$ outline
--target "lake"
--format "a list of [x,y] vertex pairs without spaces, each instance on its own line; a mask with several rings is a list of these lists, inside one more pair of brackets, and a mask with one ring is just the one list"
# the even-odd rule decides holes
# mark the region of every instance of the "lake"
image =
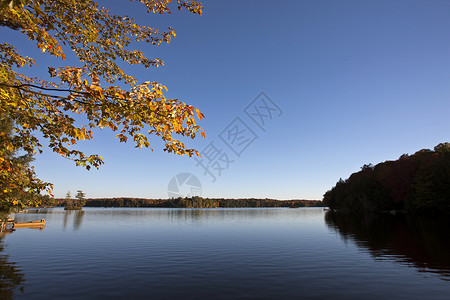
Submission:
[[447,220],[421,220],[395,215],[357,217],[325,211],[321,208],[209,209],[86,208],[82,211],[66,211],[57,208],[15,215],[18,222],[46,218],[47,224],[43,230],[22,228],[0,238],[0,267],[2,274],[0,281],[0,299],[143,299],[349,299],[377,299],[381,298],[410,299],[448,299],[450,292],[450,234]]

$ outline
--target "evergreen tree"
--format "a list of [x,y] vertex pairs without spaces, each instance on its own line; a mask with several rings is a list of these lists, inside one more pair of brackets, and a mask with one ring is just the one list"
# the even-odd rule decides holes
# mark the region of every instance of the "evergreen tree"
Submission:
[[75,197],[77,199],[76,202],[76,206],[78,207],[82,207],[86,204],[85,197],[85,193],[81,190],[77,190],[77,193]]

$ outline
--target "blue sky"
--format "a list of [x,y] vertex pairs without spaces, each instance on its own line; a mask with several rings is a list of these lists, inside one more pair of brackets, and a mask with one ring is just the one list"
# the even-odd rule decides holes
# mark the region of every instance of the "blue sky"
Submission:
[[[162,152],[162,143],[154,137],[150,139],[155,151],[136,149],[131,143],[119,143],[112,132],[105,130],[96,132],[95,140],[80,143],[79,148],[90,154],[99,153],[107,163],[98,170],[86,171],[47,149],[43,155],[38,155],[34,164],[38,175],[44,180],[53,182],[55,197],[63,197],[69,189],[73,195],[79,188],[86,192],[87,197],[130,197],[167,198],[167,185],[173,176],[185,172],[193,173],[202,183],[202,196],[227,198],[242,197],[289,199],[318,199],[341,178],[346,178],[365,164],[397,159],[400,155],[435,146],[450,139],[450,2],[445,0],[314,1],[204,1],[204,16],[178,12],[171,15],[148,15],[139,4],[122,1],[101,1],[115,13],[134,17],[140,24],[162,28],[173,26],[178,37],[169,44],[158,47],[141,44],[136,46],[150,57],[158,57],[166,61],[166,66],[158,69],[129,68],[142,81],[157,81],[168,86],[168,97],[180,99],[200,109],[207,117],[199,123],[206,130],[207,138],[185,142],[201,151],[212,143],[233,161],[213,182],[192,158],[176,156]],[[238,116],[254,133],[257,137],[238,157],[218,136]],[[2,39],[16,44],[24,54],[36,57],[38,65],[32,72],[47,78],[47,66],[69,64],[43,56],[32,43],[20,37],[18,32],[0,28]],[[266,122],[264,132],[243,111],[262,91],[283,111]]]

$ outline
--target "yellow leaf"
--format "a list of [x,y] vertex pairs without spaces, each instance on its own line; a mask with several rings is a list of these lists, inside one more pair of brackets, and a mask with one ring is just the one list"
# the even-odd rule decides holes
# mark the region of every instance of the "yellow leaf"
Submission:
[[100,92],[102,92],[102,88],[98,86],[94,85],[90,85],[90,89]]

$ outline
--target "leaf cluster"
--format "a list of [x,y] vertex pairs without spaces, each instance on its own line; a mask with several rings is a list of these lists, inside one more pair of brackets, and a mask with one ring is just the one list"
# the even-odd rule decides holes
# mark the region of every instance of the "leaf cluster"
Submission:
[[[165,151],[181,155],[199,155],[195,149],[188,148],[179,140],[179,136],[195,138],[199,132],[204,137],[204,132],[196,123],[196,118],[200,119],[205,116],[196,108],[176,99],[167,99],[164,94],[167,88],[154,80],[138,83],[136,78],[119,67],[119,61],[132,65],[139,64],[146,68],[163,66],[164,62],[158,58],[147,58],[142,51],[131,49],[131,42],[136,41],[156,45],[169,42],[176,36],[172,27],[165,31],[137,24],[131,17],[115,15],[91,0],[2,0],[0,4],[0,25],[19,31],[35,42],[40,50],[57,58],[65,60],[65,50],[73,50],[81,66],[48,66],[49,79],[25,76],[19,69],[36,65],[34,58],[22,56],[12,44],[0,43],[0,119],[12,125],[12,134],[0,133],[0,149],[1,201],[19,201],[9,192],[28,191],[39,192],[46,189],[51,189],[51,185],[37,179],[32,168],[14,161],[8,154],[20,151],[30,155],[42,151],[43,146],[36,136],[37,131],[48,141],[48,145],[53,151],[87,169],[103,165],[103,159],[97,154],[87,155],[74,148],[79,140],[93,140],[95,128],[108,128],[117,132],[116,136],[120,142],[133,141],[137,148],[151,148],[148,136],[157,136],[165,142]],[[139,0],[152,13],[170,13],[174,8],[178,10],[184,9],[201,16],[203,7],[201,3],[192,0],[163,1]],[[113,83],[120,82],[126,85],[127,89]]]

